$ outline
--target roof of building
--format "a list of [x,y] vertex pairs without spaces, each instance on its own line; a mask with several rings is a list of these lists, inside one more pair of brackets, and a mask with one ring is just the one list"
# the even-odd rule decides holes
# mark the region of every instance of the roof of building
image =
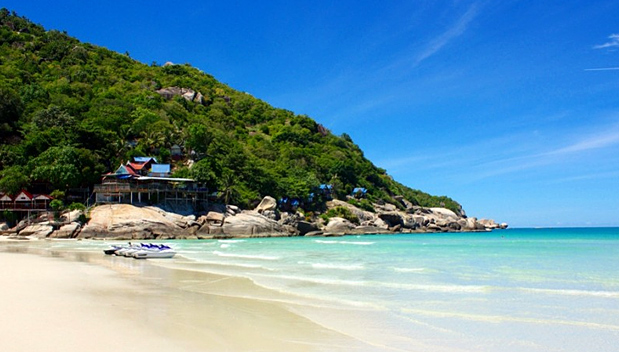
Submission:
[[40,195],[35,195],[34,198],[36,200],[52,200],[53,198],[51,196],[43,194],[38,194]]
[[13,201],[12,197],[10,195],[2,193],[0,193],[0,201]]
[[120,176],[121,175],[129,175],[138,176],[132,167],[127,167],[124,165],[120,165],[119,168],[113,173]]
[[156,163],[157,163],[157,159],[153,157],[133,157],[134,162],[139,163],[146,163],[150,161],[151,159]]
[[132,162],[128,162],[127,165],[128,166],[132,168],[133,170],[138,171],[142,170],[148,163],[142,163]]
[[153,164],[151,168],[151,172],[154,173],[170,173],[170,168],[171,170],[170,164]]
[[130,165],[123,165],[121,164],[115,171],[110,173],[104,174],[104,178],[109,177],[107,176],[114,177],[120,179],[126,178],[135,177],[139,176]]
[[27,191],[25,190],[21,190],[14,198],[15,201],[30,201],[33,199],[33,195]]

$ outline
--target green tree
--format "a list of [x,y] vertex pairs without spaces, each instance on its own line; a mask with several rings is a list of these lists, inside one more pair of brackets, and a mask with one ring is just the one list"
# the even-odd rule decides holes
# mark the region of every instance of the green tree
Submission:
[[160,116],[152,111],[144,108],[139,107],[131,113],[131,117],[133,121],[131,128],[132,133],[137,137],[143,133],[148,132],[150,126],[161,120]]
[[25,188],[29,183],[29,179],[23,167],[15,165],[0,171],[0,190],[7,193],[12,194],[17,194],[21,189]]
[[95,165],[97,161],[90,151],[68,146],[62,147],[51,147],[29,163],[32,170],[32,178],[37,180],[49,182],[54,188],[61,190],[65,190],[69,188],[76,187],[84,183],[89,183],[98,177]]
[[50,202],[50,207],[54,212],[54,216],[55,220],[58,220],[60,217],[60,213],[64,208],[64,204],[62,200],[58,199],[55,199]]
[[22,111],[23,107],[20,97],[15,91],[7,87],[0,86],[0,137],[5,137],[13,133]]
[[188,137],[186,143],[187,148],[191,149],[199,155],[203,156],[207,153],[208,149],[213,137],[206,126],[202,124],[192,124],[188,129]]
[[46,109],[39,110],[33,114],[32,119],[32,124],[36,126],[37,129],[48,129],[52,127],[70,128],[74,127],[74,118],[65,111],[54,105],[52,105]]

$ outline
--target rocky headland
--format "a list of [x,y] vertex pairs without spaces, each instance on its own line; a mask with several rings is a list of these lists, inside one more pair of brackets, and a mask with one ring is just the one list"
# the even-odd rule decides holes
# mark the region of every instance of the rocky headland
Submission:
[[405,203],[405,207],[397,207],[392,204],[373,204],[374,212],[361,209],[347,202],[336,200],[329,201],[326,205],[327,209],[346,209],[347,218],[334,216],[330,218],[298,212],[281,212],[277,210],[277,201],[271,197],[265,197],[254,210],[242,210],[233,205],[211,205],[208,211],[198,215],[192,214],[184,215],[152,206],[135,206],[127,204],[106,204],[96,206],[90,209],[87,215],[88,221],[84,223],[80,222],[80,211],[64,213],[59,219],[50,220],[46,215],[28,223],[24,221],[12,228],[0,223],[0,234],[15,237],[133,240],[190,239],[211,239],[263,237],[318,236],[342,236],[346,235],[484,231],[507,228],[507,223],[498,224],[494,220],[480,219],[457,214],[447,208],[424,208]]

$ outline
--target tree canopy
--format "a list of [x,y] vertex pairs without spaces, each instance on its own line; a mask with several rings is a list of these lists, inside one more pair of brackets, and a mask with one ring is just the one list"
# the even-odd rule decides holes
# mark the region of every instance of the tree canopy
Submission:
[[[348,135],[336,136],[309,117],[273,107],[267,103],[219,82],[212,76],[186,64],[176,65],[146,65],[127,56],[87,43],[82,43],[63,32],[44,28],[3,8],[0,18],[0,191],[12,192],[33,182],[46,183],[55,189],[66,190],[73,187],[90,187],[99,180],[102,173],[111,171],[134,156],[155,156],[162,162],[172,162],[174,172],[195,178],[224,193],[227,199],[240,205],[248,205],[266,195],[304,199],[314,192],[320,184],[332,184],[334,195],[343,199],[356,187],[366,188],[368,200],[398,204],[393,197],[401,195],[414,204],[425,206],[444,206],[459,212],[460,204],[447,197],[436,197],[395,182],[384,170],[373,165]],[[179,145],[186,151],[180,160],[172,160],[169,147]],[[162,88],[176,88],[183,94],[164,94]]]

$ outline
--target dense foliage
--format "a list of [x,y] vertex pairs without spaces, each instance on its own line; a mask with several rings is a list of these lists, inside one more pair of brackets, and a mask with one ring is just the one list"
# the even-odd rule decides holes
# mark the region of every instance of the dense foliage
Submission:
[[[100,180],[100,175],[113,169],[133,156],[157,156],[161,162],[171,162],[176,176],[196,178],[212,189],[218,189],[229,201],[246,206],[266,195],[304,200],[322,184],[332,184],[335,197],[343,199],[356,187],[366,187],[368,200],[398,204],[392,197],[400,194],[413,203],[425,206],[445,206],[457,211],[460,205],[446,197],[435,197],[399,184],[369,161],[347,135],[336,136],[307,116],[276,108],[248,94],[234,90],[190,65],[145,65],[125,55],[79,41],[58,30],[47,30],[3,8],[0,13],[0,190],[12,193],[34,184],[45,184],[52,189],[67,190],[77,187],[90,187]],[[156,91],[167,87],[188,88],[203,95],[202,101],[189,100],[180,96],[164,97]],[[169,148],[174,145],[184,146],[185,154],[180,160],[171,160]]]

